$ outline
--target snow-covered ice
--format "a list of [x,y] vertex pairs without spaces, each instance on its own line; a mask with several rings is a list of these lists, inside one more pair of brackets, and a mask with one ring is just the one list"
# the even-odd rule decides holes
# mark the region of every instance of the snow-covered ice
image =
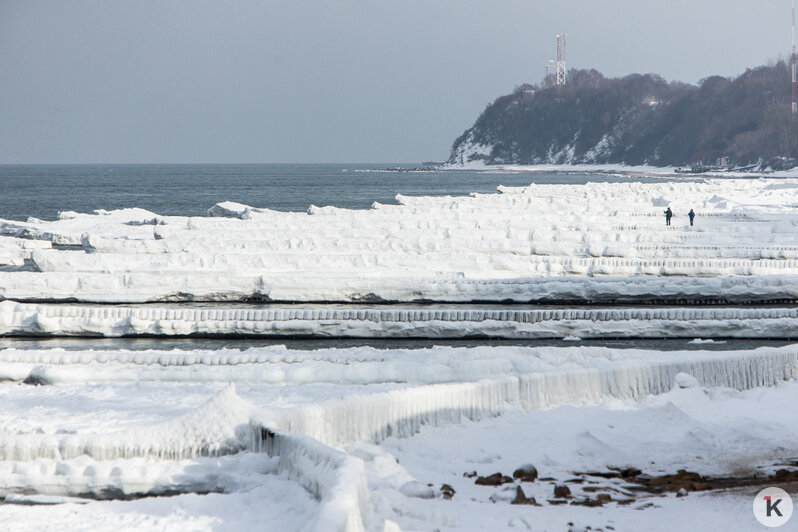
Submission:
[[[213,205],[205,217],[165,216],[140,209],[61,214],[58,220],[0,221],[0,335],[51,336],[282,335],[286,336],[566,338],[570,347],[438,347],[423,349],[356,348],[296,350],[282,346],[205,350],[0,349],[0,530],[261,530],[342,531],[569,529],[644,530],[754,528],[750,499],[761,483],[797,475],[798,413],[788,406],[798,401],[798,346],[722,351],[659,351],[582,346],[578,340],[605,337],[760,338],[798,337],[798,179],[694,179],[518,187],[464,197],[397,197],[397,203],[359,211],[313,205],[305,212],[281,212],[229,202]],[[751,486],[717,493],[693,485],[681,495],[642,492],[632,483],[685,469],[698,476],[749,478]],[[511,478],[514,469],[532,463],[540,475],[533,483]],[[554,485],[565,483],[574,496],[552,502]],[[503,486],[476,485],[475,479],[496,474]],[[662,211],[669,205],[677,215],[667,228]],[[698,213],[694,227],[686,222],[690,207]],[[583,308],[562,308],[561,303],[584,303]],[[731,306],[682,306],[712,302]]]
[[401,337],[454,338],[479,336],[513,338],[638,338],[683,337],[798,338],[798,309],[790,307],[745,308],[741,307],[719,308],[618,307],[606,308],[530,308],[478,306],[456,307],[393,307],[362,305],[357,307],[328,305],[303,307],[274,305],[266,307],[183,307],[150,305],[140,306],[107,306],[40,304],[23,304],[6,301],[0,303],[0,335],[102,336],[109,337],[148,335],[164,336],[237,334],[244,335],[339,337]]
[[[164,216],[140,209],[61,214],[59,220],[0,221],[0,282],[0,298],[31,301],[138,302],[167,301],[436,301],[565,301],[588,302],[645,301],[649,299],[747,301],[795,300],[798,275],[798,182],[794,179],[705,179],[684,181],[599,183],[498,188],[498,193],[453,197],[397,196],[398,205],[375,204],[368,211],[312,206],[305,212],[282,212],[226,202],[210,208],[208,217]],[[666,228],[662,211],[668,205],[676,212],[673,225]],[[686,214],[692,207],[697,213],[695,227],[688,224]]]
[[[418,350],[382,350],[369,347],[299,351],[277,346],[237,351],[84,351],[9,349],[0,351],[4,405],[0,415],[0,495],[33,496],[0,506],[0,526],[8,530],[94,527],[103,531],[121,527],[180,529],[180,525],[201,530],[258,529],[258,515],[282,530],[412,530],[446,527],[456,530],[505,529],[524,520],[558,528],[575,519],[594,526],[615,521],[617,530],[638,530],[661,512],[611,505],[600,508],[565,509],[545,503],[549,480],[522,486],[544,506],[512,506],[498,489],[480,487],[461,475],[473,469],[485,475],[533,462],[544,478],[564,480],[576,470],[604,470],[611,466],[637,467],[652,474],[699,467],[702,474],[733,474],[745,467],[754,470],[795,452],[795,423],[772,412],[772,406],[797,397],[798,346],[740,351],[665,352],[587,347],[440,347]],[[672,498],[653,501],[685,521],[702,495],[695,493],[683,503]],[[445,483],[456,492],[448,501],[439,489]],[[167,507],[158,494],[173,494]],[[23,380],[42,383],[37,387],[20,385]],[[720,524],[733,522],[732,515],[721,516]]]

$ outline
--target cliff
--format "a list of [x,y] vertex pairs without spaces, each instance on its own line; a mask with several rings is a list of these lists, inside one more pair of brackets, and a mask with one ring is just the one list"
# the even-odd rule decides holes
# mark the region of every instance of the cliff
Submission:
[[789,65],[782,61],[774,65],[750,69],[734,79],[715,76],[704,79],[697,85],[666,81],[659,76],[634,74],[621,78],[607,78],[595,70],[570,70],[567,85],[558,89],[550,76],[540,85],[523,85],[489,105],[473,125],[454,142],[448,164],[459,164],[480,161],[486,164],[603,163],[646,164],[660,166],[725,163],[731,165],[794,166],[798,157],[798,121],[790,116],[791,90]]

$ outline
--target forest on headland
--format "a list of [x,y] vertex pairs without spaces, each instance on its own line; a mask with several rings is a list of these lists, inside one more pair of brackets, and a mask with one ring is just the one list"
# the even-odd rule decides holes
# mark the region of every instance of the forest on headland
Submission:
[[556,86],[552,75],[539,84],[525,84],[489,104],[473,125],[454,142],[448,164],[464,164],[479,161],[485,164],[596,164],[617,163],[630,165],[755,167],[781,169],[798,165],[798,118],[791,114],[791,66],[783,60],[774,64],[750,69],[735,78],[711,76],[694,85],[680,82],[669,82],[655,74],[634,74],[619,78],[608,78],[595,70],[569,70],[565,86]]

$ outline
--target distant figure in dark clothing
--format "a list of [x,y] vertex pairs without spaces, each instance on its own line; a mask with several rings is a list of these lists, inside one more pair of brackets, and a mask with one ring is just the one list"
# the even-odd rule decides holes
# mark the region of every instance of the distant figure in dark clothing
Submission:
[[688,214],[689,219],[690,221],[690,225],[693,226],[693,223],[695,215],[693,209],[691,209]]
[[671,225],[671,219],[673,215],[673,213],[670,208],[669,206],[665,212],[664,210],[666,221],[666,225],[669,226]]

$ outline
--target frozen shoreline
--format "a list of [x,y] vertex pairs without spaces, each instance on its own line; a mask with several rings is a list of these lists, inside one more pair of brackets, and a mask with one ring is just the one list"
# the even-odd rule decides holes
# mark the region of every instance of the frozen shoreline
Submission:
[[[649,531],[662,505],[670,524],[706,523],[708,529],[727,530],[751,518],[749,496],[724,495],[712,502],[694,487],[687,496],[636,496],[619,482],[573,481],[574,498],[550,504],[552,483],[572,481],[578,472],[637,467],[644,475],[667,475],[685,467],[704,475],[749,475],[770,478],[798,454],[798,414],[785,406],[798,401],[798,347],[733,350],[656,351],[582,347],[499,347],[404,349],[356,348],[297,350],[276,346],[244,350],[0,350],[0,494],[65,503],[46,506],[0,505],[0,528],[261,529],[358,532],[429,529],[488,530],[538,527],[561,529],[568,523]],[[398,205],[375,205],[368,211],[313,206],[306,212],[286,213],[228,202],[215,205],[207,217],[164,216],[139,209],[62,214],[58,221],[0,222],[0,335],[134,336],[273,335],[320,337],[494,337],[509,338],[698,337],[798,337],[798,308],[660,308],[662,301],[747,303],[798,300],[798,179],[699,179],[674,181],[536,185],[462,197],[397,197]],[[529,462],[545,477],[533,483],[510,479],[506,488],[478,486],[463,474],[506,474]],[[624,303],[638,307],[564,309],[456,304],[476,301]],[[242,301],[357,302],[361,305],[247,305]],[[509,504],[520,485],[543,506]],[[678,215],[666,228],[661,211],[671,204]],[[159,304],[165,301],[212,301],[214,305]],[[686,223],[687,208],[699,211],[695,227]],[[366,302],[419,302],[407,308]],[[152,496],[175,494],[168,502]]]
[[698,173],[678,173],[675,166],[661,167],[646,165],[602,164],[554,164],[520,165],[514,164],[486,165],[479,161],[475,161],[471,163],[461,165],[453,164],[444,164],[437,168],[441,170],[481,170],[493,172],[528,173],[548,172],[565,173],[610,174],[633,177],[643,176],[694,179],[700,179],[704,177],[749,178],[798,178],[798,167],[788,170],[744,171],[729,170],[725,171],[714,170]]
[[[48,425],[14,433],[0,431],[0,493],[31,493],[69,497],[116,492],[130,496],[167,490],[222,491],[211,495],[182,494],[169,500],[206,530],[220,514],[227,528],[250,527],[261,506],[248,495],[259,492],[270,508],[282,499],[261,489],[297,483],[312,497],[293,497],[295,509],[271,515],[283,530],[365,530],[413,530],[425,522],[465,530],[509,528],[513,519],[534,515],[553,526],[567,514],[583,520],[616,518],[630,529],[648,521],[651,512],[609,503],[607,508],[564,511],[545,502],[548,482],[524,483],[524,490],[545,505],[540,508],[511,507],[497,489],[476,487],[462,473],[474,469],[484,475],[532,460],[545,475],[558,479],[572,478],[574,470],[599,470],[608,466],[637,466],[650,473],[682,467],[701,467],[704,474],[727,475],[754,456],[763,461],[792,452],[794,427],[776,436],[782,424],[758,436],[740,437],[740,431],[766,425],[773,420],[730,415],[739,403],[756,412],[764,394],[768,405],[798,395],[796,346],[735,352],[696,352],[672,353],[594,348],[440,348],[422,351],[389,353],[367,348],[296,352],[277,348],[226,353],[1,351],[0,368],[21,364],[51,378],[35,395],[9,382],[0,386],[13,405],[3,411],[5,427],[14,427],[14,418],[24,418],[29,426],[44,404],[59,408],[62,415],[40,419]],[[31,524],[44,514],[74,526],[115,509],[117,517],[102,521],[111,529],[123,518],[136,523],[162,503],[156,497],[136,501],[94,502],[33,507],[0,505],[0,522],[15,531],[14,523]],[[117,378],[114,387],[135,401],[144,417],[122,431],[114,430],[112,413],[97,412],[90,423],[69,431],[73,409],[63,399],[102,394],[103,374]],[[646,454],[624,439],[648,441],[646,433],[622,436],[603,425],[640,423],[650,417],[654,427],[666,420],[677,445],[653,437],[659,453],[654,464],[645,461]],[[245,384],[257,366],[268,369],[282,383],[278,396],[289,400],[280,407],[262,397],[259,386]],[[192,401],[170,416],[157,415],[163,402],[183,395],[190,389]],[[148,374],[175,380],[155,398],[144,384]],[[715,421],[684,414],[692,403],[715,412]],[[241,367],[237,389],[222,385],[213,373],[232,379],[229,368]],[[368,384],[390,378],[406,381],[402,386],[385,391]],[[344,390],[328,398],[314,386],[327,381]],[[441,482],[456,486],[455,498],[446,501],[438,490]],[[724,458],[703,463],[695,454],[711,454],[724,445]],[[434,466],[424,461],[443,452],[449,459]],[[448,440],[470,432],[457,451]],[[511,441],[497,437],[494,426],[514,435]],[[709,438],[711,429],[735,440]],[[336,366],[351,377],[348,383],[335,373]],[[193,504],[196,497],[208,497],[206,506]],[[592,435],[584,435],[583,423],[589,423]],[[699,494],[691,494],[687,501],[700,501]],[[238,517],[225,508],[238,508]]]
[[[737,303],[795,301],[798,297],[797,180],[704,179],[697,181],[650,183],[629,182],[499,187],[498,193],[455,197],[398,197],[399,205],[375,204],[371,210],[354,210],[313,206],[305,213],[275,211],[227,202],[214,206],[207,217],[163,216],[139,209],[84,214],[63,212],[59,221],[0,222],[0,298],[21,301],[75,301],[101,303],[137,303],[167,301],[354,302],[532,302],[573,303],[724,302]],[[676,213],[673,226],[665,227],[662,209],[671,205]],[[688,206],[698,211],[695,227],[686,223]]]
[[227,308],[223,305],[205,308],[160,307],[156,305],[134,306],[42,305],[0,302],[0,336],[74,336],[78,337],[199,336],[357,338],[462,338],[481,337],[526,339],[657,338],[737,338],[786,339],[798,337],[798,308],[660,308],[654,307],[622,308],[541,309],[485,308],[470,304],[467,308],[428,306],[408,309],[361,305],[353,307],[328,305],[311,307],[271,305],[267,308]]

